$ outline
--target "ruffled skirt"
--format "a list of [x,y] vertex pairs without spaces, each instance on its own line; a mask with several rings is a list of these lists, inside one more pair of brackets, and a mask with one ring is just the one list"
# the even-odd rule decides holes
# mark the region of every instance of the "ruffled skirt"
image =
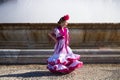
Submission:
[[74,54],[69,46],[67,46],[64,44],[65,40],[63,39],[64,40],[60,40],[55,46],[54,50],[54,54],[50,57],[48,58],[47,63],[48,63],[47,67],[51,72],[56,73],[56,72],[59,73],[57,72],[64,73],[69,73],[73,71],[78,68],[81,68],[83,66],[83,62],[79,61],[80,57],[80,55],[76,54]]
[[67,46],[68,52],[69,53],[65,53],[64,50],[57,54],[58,53],[54,53],[51,57],[49,57],[47,61],[48,65],[47,66],[47,70],[48,68],[50,72],[57,73],[65,73],[63,74],[69,73],[73,71],[78,68],[81,68],[83,66],[83,62],[79,61],[80,57],[81,56],[77,54],[73,54],[71,49],[68,47]]

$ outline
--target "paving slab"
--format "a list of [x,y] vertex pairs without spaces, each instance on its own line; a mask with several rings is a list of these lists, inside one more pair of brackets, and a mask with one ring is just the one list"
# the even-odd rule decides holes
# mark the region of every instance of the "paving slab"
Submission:
[[83,68],[77,69],[71,73],[67,74],[54,74],[50,72],[46,69],[46,65],[36,64],[31,64],[29,65],[0,65],[0,80],[120,80],[120,64],[84,64]]

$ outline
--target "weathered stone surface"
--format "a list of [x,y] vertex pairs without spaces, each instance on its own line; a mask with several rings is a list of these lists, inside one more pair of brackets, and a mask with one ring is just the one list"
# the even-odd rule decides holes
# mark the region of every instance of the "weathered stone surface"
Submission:
[[[53,23],[9,23],[4,23],[2,24],[1,22],[0,27],[0,48],[3,49],[3,48],[6,49],[6,48],[9,49],[9,48],[14,49],[52,49],[54,45],[54,44],[50,38],[48,37],[48,33],[52,31],[55,26],[56,28],[57,24]],[[70,23],[68,26],[70,34],[70,46],[75,49],[78,48],[78,49],[83,48],[93,48],[110,47],[114,48],[113,47],[117,48],[120,47],[120,23],[113,24],[111,23]]]
[[39,65],[0,65],[0,80],[120,80],[120,64],[84,64],[84,65],[81,69],[77,69],[73,72],[69,74],[61,75],[63,74],[55,74],[51,73],[46,69],[46,65],[42,65],[38,64]]
[[[0,52],[0,64],[21,64],[36,63],[42,63],[46,64],[47,58],[51,56],[53,53],[53,49],[1,49]],[[73,52],[77,54],[80,54],[81,56],[81,61],[83,61],[85,63],[120,63],[120,50],[118,49],[73,49]]]

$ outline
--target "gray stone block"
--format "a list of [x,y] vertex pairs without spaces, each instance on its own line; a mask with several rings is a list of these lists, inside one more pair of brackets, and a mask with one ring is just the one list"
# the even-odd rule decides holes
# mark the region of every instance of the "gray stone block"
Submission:
[[[53,53],[53,49],[29,49],[31,50],[27,49],[0,49],[0,64],[37,64],[41,63],[42,64],[46,64],[47,62],[47,58],[51,56]],[[118,49],[73,49],[73,52],[77,54],[80,54],[81,55],[81,59],[79,59],[85,63],[120,63],[120,50]]]

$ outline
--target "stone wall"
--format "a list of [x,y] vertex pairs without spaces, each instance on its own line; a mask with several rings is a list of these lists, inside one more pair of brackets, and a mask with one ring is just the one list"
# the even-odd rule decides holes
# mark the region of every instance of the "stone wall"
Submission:
[[[54,47],[54,43],[52,41],[48,36],[48,33],[58,24],[52,23],[1,23],[0,26],[0,48],[3,49],[3,48],[8,49],[43,49],[53,48]],[[70,46],[73,48],[97,48],[106,47],[119,48],[120,46],[120,23],[112,24],[114,23],[70,23],[68,26],[68,27],[70,31]]]

